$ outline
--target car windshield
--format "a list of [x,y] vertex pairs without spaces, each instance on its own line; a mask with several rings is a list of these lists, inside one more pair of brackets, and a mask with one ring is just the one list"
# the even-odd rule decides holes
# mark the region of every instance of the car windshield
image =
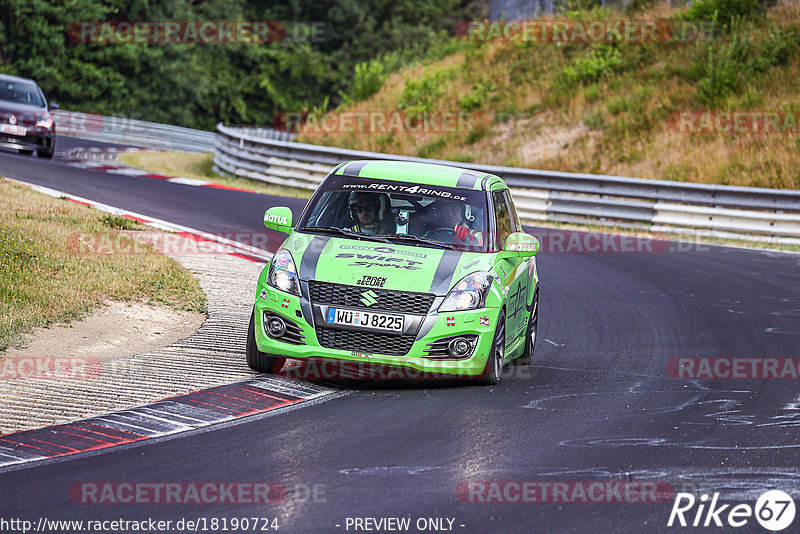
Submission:
[[44,107],[44,103],[34,83],[3,80],[0,80],[0,101],[11,102],[31,106],[40,107]]
[[307,231],[332,232],[367,239],[480,252],[487,251],[487,221],[486,196],[482,191],[362,178],[335,176],[328,179],[323,187],[314,195],[299,224],[299,229]]

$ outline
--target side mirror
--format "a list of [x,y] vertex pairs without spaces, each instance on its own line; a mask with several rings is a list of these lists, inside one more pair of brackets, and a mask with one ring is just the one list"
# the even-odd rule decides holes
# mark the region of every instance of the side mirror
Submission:
[[288,234],[292,232],[293,225],[292,218],[292,211],[287,207],[274,207],[267,210],[264,215],[264,223],[265,227]]
[[48,106],[48,109],[52,111],[61,109],[60,108],[60,105],[55,102],[50,102]]
[[534,256],[538,253],[539,247],[539,241],[535,236],[522,232],[516,232],[508,235],[504,244],[503,251],[499,254],[504,258],[518,257],[529,258]]

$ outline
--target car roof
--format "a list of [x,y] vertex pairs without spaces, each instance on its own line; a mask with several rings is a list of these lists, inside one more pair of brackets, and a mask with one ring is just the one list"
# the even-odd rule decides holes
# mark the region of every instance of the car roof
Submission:
[[499,182],[506,186],[499,177],[484,172],[466,169],[448,165],[418,162],[389,160],[359,160],[345,162],[336,167],[331,174],[367,178],[371,178],[403,182],[411,182],[423,185],[428,185],[465,188],[475,190],[489,190],[495,183]]
[[0,74],[0,80],[6,81],[19,82],[25,82],[32,83],[36,86],[36,82],[32,79],[20,77],[12,75],[4,74]]

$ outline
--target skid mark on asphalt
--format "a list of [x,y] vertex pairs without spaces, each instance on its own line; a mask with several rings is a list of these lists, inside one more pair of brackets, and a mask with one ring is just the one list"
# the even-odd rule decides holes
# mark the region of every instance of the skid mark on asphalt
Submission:
[[[528,389],[527,399],[521,403],[521,408],[559,414],[580,413],[587,423],[641,419],[643,425],[662,430],[651,433],[598,435],[560,441],[559,446],[587,448],[619,447],[664,447],[728,451],[743,450],[777,450],[799,448],[798,440],[792,440],[789,432],[800,425],[800,395],[791,401],[765,405],[758,401],[759,395],[752,390],[732,384],[727,389],[711,389],[700,381],[682,383],[667,377],[652,377],[663,379],[649,385],[639,379],[620,386],[588,386],[577,379],[578,384],[566,385],[557,395],[545,389]],[[749,427],[756,431],[749,432],[732,431],[735,427]],[[569,372],[574,376],[576,369],[547,367]],[[598,371],[581,370],[592,375]],[[634,373],[619,373],[625,375],[642,376]]]
[[764,332],[772,334],[781,334],[796,335],[800,335],[800,332],[795,332],[783,331],[775,327],[765,328]]
[[333,392],[328,388],[277,377],[262,377],[173,397],[145,406],[115,412],[74,422],[0,436],[0,467],[99,450],[192,430],[285,407],[325,396]]

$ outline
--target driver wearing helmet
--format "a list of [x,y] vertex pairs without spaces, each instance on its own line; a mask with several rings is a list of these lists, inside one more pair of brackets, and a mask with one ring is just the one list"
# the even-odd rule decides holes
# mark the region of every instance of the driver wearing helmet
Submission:
[[348,206],[351,218],[355,224],[352,228],[353,231],[368,235],[374,235],[383,233],[382,222],[380,218],[381,206],[380,194],[361,192],[352,192],[348,198]]
[[459,242],[464,244],[482,246],[483,244],[483,238],[482,233],[471,228],[471,224],[465,216],[464,208],[458,203],[452,201],[442,200],[437,200],[434,205],[435,210],[434,213],[437,220],[445,223],[443,227],[448,224],[453,233],[454,242]]

